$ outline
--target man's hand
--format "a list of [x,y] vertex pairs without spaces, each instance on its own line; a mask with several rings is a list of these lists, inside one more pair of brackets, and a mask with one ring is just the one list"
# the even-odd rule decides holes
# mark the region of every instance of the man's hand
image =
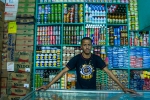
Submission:
[[37,91],[42,89],[47,90],[48,88],[49,87],[44,85],[36,89]]
[[135,91],[127,88],[123,88],[125,89],[121,89],[126,93],[128,92],[134,94],[139,94]]

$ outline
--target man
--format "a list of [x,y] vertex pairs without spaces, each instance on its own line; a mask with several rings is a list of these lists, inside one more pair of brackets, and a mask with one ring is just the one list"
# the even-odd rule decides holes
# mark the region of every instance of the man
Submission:
[[84,37],[81,41],[81,48],[83,52],[82,53],[77,55],[70,60],[67,64],[65,68],[52,80],[48,85],[44,86],[41,87],[36,90],[45,89],[47,89],[54,83],[58,80],[68,71],[75,68],[76,70],[77,76],[76,89],[89,89],[91,90],[96,89],[96,68],[99,68],[107,73],[110,77],[111,78],[118,84],[125,93],[128,92],[133,93],[137,93],[134,91],[124,87],[119,81],[107,67],[107,62],[105,63],[100,57],[96,55],[91,53],[92,45],[92,40],[88,37]]

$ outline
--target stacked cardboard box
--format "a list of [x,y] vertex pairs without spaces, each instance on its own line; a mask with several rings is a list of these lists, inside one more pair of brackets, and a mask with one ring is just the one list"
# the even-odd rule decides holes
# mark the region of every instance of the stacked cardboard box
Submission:
[[[4,3],[0,1],[0,73],[2,73],[2,55],[3,49],[2,51],[3,47],[3,43],[2,38],[3,40],[4,25],[4,18],[5,4]],[[0,74],[0,97],[2,93],[3,94],[6,94],[6,89],[5,88],[7,87],[3,87],[5,81],[5,83],[6,83],[5,79],[1,78],[2,76],[3,78],[3,74]]]
[[6,79],[7,83],[4,87],[4,83],[6,82],[3,82],[3,87],[6,89],[4,90],[3,90],[7,96],[8,100],[17,99],[19,99],[24,96],[31,91],[32,83],[32,74],[33,62],[32,64],[33,59],[33,55],[34,29],[34,14],[35,4],[35,0],[19,0],[18,7],[18,11],[16,20],[17,26],[17,33],[15,34],[8,34],[8,23],[11,21],[5,21],[4,25],[5,31],[4,29],[3,40],[6,44],[7,42],[7,47],[2,49],[8,52],[3,53],[3,63],[2,65],[3,71],[5,74],[3,73],[3,76],[7,77]]

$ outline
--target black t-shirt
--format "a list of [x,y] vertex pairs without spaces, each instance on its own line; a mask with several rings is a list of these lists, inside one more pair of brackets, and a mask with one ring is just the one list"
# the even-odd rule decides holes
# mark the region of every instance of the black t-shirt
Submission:
[[70,69],[68,70],[71,70],[75,68],[76,70],[77,78],[76,89],[96,89],[96,68],[100,68],[102,70],[106,65],[104,61],[98,56],[94,54],[92,54],[90,58],[87,59],[82,56],[82,54],[78,54],[69,61],[66,66]]

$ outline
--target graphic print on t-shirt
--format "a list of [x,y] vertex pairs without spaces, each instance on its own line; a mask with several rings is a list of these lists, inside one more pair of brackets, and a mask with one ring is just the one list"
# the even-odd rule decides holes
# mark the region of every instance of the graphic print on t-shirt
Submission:
[[90,64],[83,64],[80,69],[80,72],[81,78],[86,79],[91,79],[93,76],[94,69],[92,65]]

